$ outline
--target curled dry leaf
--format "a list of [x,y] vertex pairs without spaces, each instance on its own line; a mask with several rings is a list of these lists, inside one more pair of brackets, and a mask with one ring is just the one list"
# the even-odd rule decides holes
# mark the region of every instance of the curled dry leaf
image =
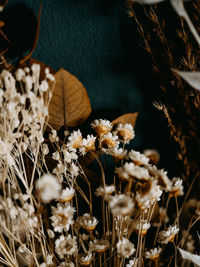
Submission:
[[181,254],[181,255],[183,258],[184,259],[191,261],[195,264],[195,265],[200,266],[200,256],[190,253],[180,248],[179,249],[179,250]]
[[182,78],[192,87],[195,89],[200,90],[200,72],[189,72],[179,71],[175,69],[171,69],[176,73]]
[[55,75],[56,84],[54,89],[52,98],[50,102],[49,109],[49,116],[50,114],[49,122],[51,126],[57,130],[64,126],[73,127],[77,126],[82,123],[87,119],[91,112],[91,106],[90,101],[85,88],[81,82],[74,76],[67,71],[61,68]]
[[112,121],[112,124],[115,125],[120,123],[124,124],[126,123],[130,124],[134,127],[135,127],[136,121],[138,114],[138,112],[134,112],[136,113],[130,113],[124,114],[121,116]]

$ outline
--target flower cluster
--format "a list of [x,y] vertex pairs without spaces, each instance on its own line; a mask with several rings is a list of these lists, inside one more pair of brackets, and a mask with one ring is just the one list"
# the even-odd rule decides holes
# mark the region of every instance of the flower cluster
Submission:
[[[156,243],[167,244],[174,241],[179,229],[177,225],[166,227],[168,220],[166,203],[184,194],[182,180],[178,178],[169,179],[166,170],[156,168],[160,157],[158,152],[153,150],[147,150],[142,153],[133,149],[129,151],[127,146],[134,137],[135,133],[132,125],[127,123],[114,125],[111,121],[100,119],[90,123],[96,135],[89,134],[85,138],[80,130],[71,131],[65,131],[64,141],[53,128],[48,131],[48,139],[44,137],[48,115],[48,106],[51,96],[50,84],[53,84],[54,77],[50,74],[48,69],[45,70],[45,78],[41,82],[39,65],[33,64],[31,68],[19,69],[13,74],[4,70],[0,75],[0,163],[1,179],[0,208],[0,224],[1,238],[0,242],[2,254],[0,261],[7,266],[92,266],[103,266],[103,260],[108,262],[114,266],[137,266],[149,261],[158,261],[164,248],[155,247]],[[92,160],[96,160],[101,171],[101,176],[95,184],[89,180],[84,163],[87,156],[91,156]],[[101,160],[102,154],[114,160],[113,176],[107,177]],[[156,234],[153,246],[150,250],[146,243],[146,237],[156,229]]]

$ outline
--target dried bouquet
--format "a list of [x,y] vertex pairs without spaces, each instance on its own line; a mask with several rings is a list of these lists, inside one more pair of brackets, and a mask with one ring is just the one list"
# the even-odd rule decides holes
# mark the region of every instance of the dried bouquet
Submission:
[[[192,262],[200,267],[200,256],[194,254],[196,247],[195,235],[200,216],[200,201],[193,199],[187,200],[195,180],[184,190],[183,181],[180,177],[169,178],[166,170],[158,168],[159,154],[154,150],[146,150],[142,153],[129,148],[129,143],[135,136],[134,128],[137,114],[125,114],[111,122],[105,119],[93,120],[86,136],[78,129],[70,130],[87,119],[91,111],[90,103],[85,89],[77,79],[63,69],[54,74],[42,64],[32,62],[26,66],[3,70],[0,75],[0,168],[1,172],[0,189],[0,258],[1,266],[71,266],[113,266],[117,267],[146,266],[186,266]],[[186,73],[174,71],[195,87],[198,73]],[[187,17],[187,21],[198,42],[198,35]],[[175,9],[182,7],[182,1],[173,1]],[[143,3],[160,2],[147,0],[138,1]],[[60,126],[68,126],[62,131]]]

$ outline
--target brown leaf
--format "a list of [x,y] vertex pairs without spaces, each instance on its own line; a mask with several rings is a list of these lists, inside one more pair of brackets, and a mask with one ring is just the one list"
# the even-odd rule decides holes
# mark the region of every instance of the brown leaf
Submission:
[[134,112],[136,113],[127,113],[122,115],[113,121],[112,122],[113,126],[114,125],[121,123],[123,124],[127,123],[130,124],[134,127],[136,123],[137,115],[138,117],[138,112]]
[[61,68],[55,75],[56,83],[51,101],[49,107],[49,112],[50,116],[49,123],[57,130],[64,125],[64,126],[73,127],[77,126],[82,123],[87,119],[91,112],[91,106],[90,101],[88,97],[87,92],[82,83],[74,76],[67,71]]

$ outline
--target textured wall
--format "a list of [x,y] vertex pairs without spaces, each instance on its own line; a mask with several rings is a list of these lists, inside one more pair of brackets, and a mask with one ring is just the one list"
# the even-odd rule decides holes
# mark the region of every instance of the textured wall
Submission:
[[[136,130],[136,139],[134,143],[135,147],[156,147],[165,153],[164,157],[168,158],[168,136],[161,126],[161,119],[152,107],[152,100],[155,96],[154,89],[157,85],[153,79],[150,70],[150,64],[145,58],[143,49],[140,48],[136,28],[133,22],[127,15],[126,10],[125,1],[121,0],[105,0],[44,0],[43,3],[40,32],[38,44],[33,56],[57,70],[62,66],[73,74],[84,84],[87,89],[95,116],[103,116],[107,113],[107,118],[111,118],[122,113],[139,111],[140,115]],[[33,0],[9,0],[7,10],[14,7],[14,14],[11,24],[14,26],[17,21],[22,20],[21,26],[16,29],[20,32],[24,26],[24,34],[19,35],[22,40],[20,46],[25,42],[28,32],[33,31],[30,27],[27,32],[28,18],[25,21],[20,14],[21,11],[15,8],[16,4],[22,3],[32,10],[37,17],[39,1]],[[163,140],[159,139],[162,135]],[[167,142],[163,141],[167,138]]]

